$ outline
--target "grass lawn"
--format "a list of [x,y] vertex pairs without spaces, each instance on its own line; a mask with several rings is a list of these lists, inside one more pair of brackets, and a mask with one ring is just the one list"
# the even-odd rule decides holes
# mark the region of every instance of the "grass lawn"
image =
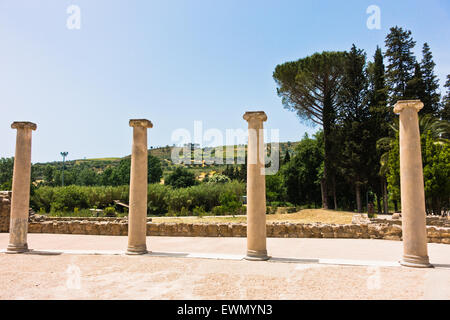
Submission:
[[[352,212],[338,211],[318,209],[305,209],[298,212],[290,214],[277,214],[267,215],[267,222],[284,222],[307,223],[315,223],[342,224],[351,224],[354,213]],[[157,223],[168,222],[175,222],[180,223],[184,222],[195,223],[201,223],[218,222],[229,223],[227,222],[239,223],[246,222],[246,216],[228,217],[152,217],[152,221]]]

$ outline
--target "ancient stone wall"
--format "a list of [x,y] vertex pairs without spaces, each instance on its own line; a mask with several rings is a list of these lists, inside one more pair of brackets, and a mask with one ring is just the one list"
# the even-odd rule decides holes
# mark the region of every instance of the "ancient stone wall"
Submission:
[[[385,224],[351,224],[347,225],[315,224],[275,223],[268,223],[267,228],[267,236],[275,238],[344,238],[401,240],[402,232],[401,226]],[[219,237],[246,237],[246,224],[232,223],[163,223],[157,223],[147,222],[147,236]],[[105,235],[126,236],[128,231],[128,221],[124,219],[117,219],[113,221],[90,221],[81,219],[77,220],[30,222],[29,227],[29,233],[49,233],[72,234]],[[450,244],[450,228],[427,226],[428,242]]]
[[0,191],[0,232],[9,232],[10,217],[11,203],[11,191]]

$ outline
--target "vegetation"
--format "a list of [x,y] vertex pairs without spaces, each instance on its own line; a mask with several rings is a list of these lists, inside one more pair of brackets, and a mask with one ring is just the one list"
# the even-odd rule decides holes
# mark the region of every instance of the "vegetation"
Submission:
[[349,52],[324,52],[276,66],[273,76],[284,107],[296,112],[300,119],[322,126],[321,136],[305,137],[299,144],[293,157],[282,166],[280,178],[284,179],[285,192],[276,187],[284,183],[269,183],[267,193],[270,199],[287,200],[295,204],[305,204],[317,206],[320,199],[323,208],[328,209],[333,198],[335,209],[342,209],[363,211],[364,203],[377,202],[378,211],[387,213],[390,199],[395,210],[399,210],[400,193],[398,132],[392,107],[398,100],[419,99],[425,104],[420,115],[426,200],[429,213],[440,214],[450,208],[448,184],[450,180],[448,158],[449,136],[448,123],[449,79],[446,84],[447,92],[440,103],[438,80],[434,72],[435,65],[430,47],[426,42],[423,46],[422,59],[419,63],[412,52],[416,44],[410,31],[399,27],[392,27],[386,38],[385,47],[386,68],[381,48],[377,47],[373,62],[368,62],[364,51],[353,45]]
[[[245,184],[235,181],[227,183],[206,183],[184,188],[174,188],[170,186],[158,184],[150,184],[148,190],[148,215],[178,215],[182,213],[189,215],[193,214],[201,209],[205,212],[212,212],[217,206],[219,214],[234,214],[242,208],[241,198],[245,193]],[[115,207],[116,212],[122,210],[115,204],[114,199],[128,204],[129,186],[73,186],[58,187],[42,186],[34,191],[31,197],[31,206],[35,211],[43,213],[51,213],[64,212],[72,214],[74,211],[92,208],[105,209],[105,213],[111,213],[110,207]]]

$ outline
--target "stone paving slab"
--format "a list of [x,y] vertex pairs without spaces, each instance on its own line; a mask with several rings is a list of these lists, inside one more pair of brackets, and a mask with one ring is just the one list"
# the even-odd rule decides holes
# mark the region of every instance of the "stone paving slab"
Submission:
[[[245,238],[189,238],[147,237],[147,244],[152,253],[142,256],[124,255],[128,237],[40,234],[30,234],[27,240],[31,249],[49,254],[0,254],[0,299],[317,299],[450,299],[450,245],[429,244],[430,258],[436,269],[417,269],[398,266],[397,261],[402,255],[401,242],[380,240],[292,239],[268,239],[268,249],[272,259],[266,262],[251,262],[242,259],[246,248]],[[0,248],[6,248],[9,234],[0,234]]]
[[[387,261],[391,262],[400,260],[403,252],[402,242],[396,241],[365,239],[350,239],[276,238],[267,238],[268,255],[275,257],[283,257],[307,259],[333,259]],[[147,249],[153,252],[175,252],[238,255],[245,255],[246,249],[246,238],[196,238],[174,237],[147,237]],[[88,250],[125,252],[127,244],[127,236],[60,235],[55,234],[28,234],[28,248],[35,250]],[[435,264],[450,264],[450,245],[432,243],[428,245],[430,261]],[[0,249],[7,249],[9,233],[0,233]]]

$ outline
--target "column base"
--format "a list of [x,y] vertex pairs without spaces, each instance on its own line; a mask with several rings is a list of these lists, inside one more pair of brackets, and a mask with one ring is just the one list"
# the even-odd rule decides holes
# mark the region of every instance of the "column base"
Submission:
[[9,244],[7,248],[6,253],[11,254],[15,254],[29,252],[28,246],[27,244],[21,245],[19,245]]
[[266,261],[270,259],[271,257],[267,255],[267,250],[261,251],[259,251],[247,250],[247,254],[244,258],[245,260],[252,261]]
[[126,253],[128,255],[140,255],[147,254],[148,252],[146,248],[146,246],[142,247],[128,247]]
[[424,256],[404,255],[402,260],[399,263],[403,266],[407,267],[420,268],[433,268],[433,267],[429,262],[429,258],[428,256],[422,257]]

